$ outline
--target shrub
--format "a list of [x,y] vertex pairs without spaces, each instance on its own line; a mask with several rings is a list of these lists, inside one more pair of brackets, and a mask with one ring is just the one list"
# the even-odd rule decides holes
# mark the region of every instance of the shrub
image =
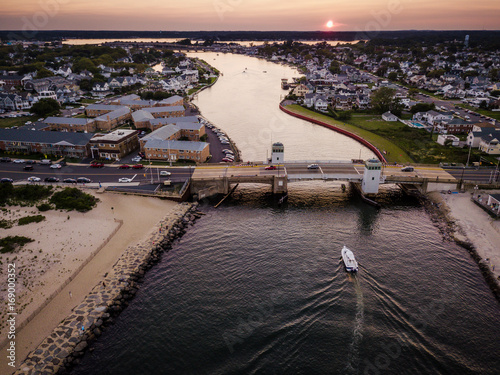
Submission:
[[0,253],[6,253],[13,252],[17,247],[21,247],[30,242],[32,242],[35,240],[22,236],[9,236],[4,238],[0,239]]
[[3,229],[8,229],[12,227],[13,226],[11,221],[3,219],[0,219],[0,228]]
[[90,210],[98,203],[98,199],[91,195],[83,192],[76,188],[65,188],[64,190],[54,193],[50,199],[50,203],[53,203],[56,207],[56,209],[75,210],[81,212],[85,212]]
[[45,220],[45,216],[41,215],[36,215],[32,216],[27,216],[19,219],[18,221],[18,225],[26,225],[33,222],[37,223],[42,221]]
[[52,193],[52,186],[34,185],[23,185],[21,186],[16,186],[13,191],[12,198],[18,202],[16,203],[23,202],[28,202],[32,203],[49,197]]
[[39,211],[44,212],[52,209],[53,207],[53,206],[47,203],[43,203],[37,206],[37,207]]

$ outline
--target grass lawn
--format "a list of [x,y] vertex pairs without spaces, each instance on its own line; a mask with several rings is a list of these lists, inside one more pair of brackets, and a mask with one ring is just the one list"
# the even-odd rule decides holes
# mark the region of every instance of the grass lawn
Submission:
[[[355,114],[352,118],[344,123],[335,120],[328,116],[311,111],[297,105],[286,106],[290,110],[322,121],[346,130],[358,135],[372,144],[382,151],[387,151],[386,158],[389,163],[397,162],[401,164],[414,163],[433,164],[437,164],[441,162],[448,162],[465,163],[468,155],[468,148],[458,148],[450,146],[442,146],[436,143],[437,135],[431,134],[425,130],[421,129],[411,128],[399,122],[385,122],[378,116],[369,117]],[[471,158],[475,154],[474,149]]]
[[97,99],[93,99],[85,98],[80,100],[80,103],[84,104],[88,103],[86,104],[93,104],[97,102],[99,100]]
[[9,128],[15,126],[21,126],[25,125],[26,122],[29,121],[35,122],[39,117],[37,116],[24,116],[22,117],[8,118],[0,119],[0,128]]

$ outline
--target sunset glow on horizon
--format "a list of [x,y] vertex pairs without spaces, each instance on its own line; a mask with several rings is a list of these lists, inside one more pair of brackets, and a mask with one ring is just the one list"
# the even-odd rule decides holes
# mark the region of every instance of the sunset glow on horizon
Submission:
[[[0,30],[20,30],[27,29],[50,30],[170,30],[186,31],[209,30],[313,31],[317,30],[356,31],[399,30],[411,29],[426,30],[470,30],[499,29],[500,2],[496,0],[479,0],[472,3],[465,0],[445,0],[438,2],[427,0],[416,1],[410,0],[361,0],[357,2],[317,0],[306,2],[295,0],[278,0],[271,2],[260,0],[197,0],[175,1],[147,0],[140,2],[125,0],[109,0],[105,2],[93,0],[23,0],[22,5],[16,0],[3,0],[0,6]],[[324,16],[329,13],[335,15],[334,20],[325,21]]]

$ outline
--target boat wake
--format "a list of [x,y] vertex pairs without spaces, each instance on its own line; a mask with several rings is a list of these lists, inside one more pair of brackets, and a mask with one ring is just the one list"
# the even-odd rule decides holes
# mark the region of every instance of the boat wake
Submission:
[[356,295],[356,315],[354,321],[352,340],[349,346],[348,358],[348,362],[346,366],[346,373],[351,374],[356,374],[358,373],[360,358],[359,353],[359,349],[363,336],[362,329],[363,331],[364,315],[364,305],[363,294],[359,282],[358,275],[349,275],[352,280],[354,287]]

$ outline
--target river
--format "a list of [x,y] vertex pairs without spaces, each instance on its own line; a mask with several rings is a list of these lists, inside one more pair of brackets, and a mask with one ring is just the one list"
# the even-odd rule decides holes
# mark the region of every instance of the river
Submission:
[[[279,207],[267,187],[240,186],[233,197],[216,210],[212,201],[203,201],[200,209],[206,213],[146,276],[137,295],[116,321],[93,345],[95,350],[86,353],[74,374],[430,374],[497,374],[500,367],[500,307],[466,250],[445,239],[417,201],[404,195],[396,187],[384,187],[379,198],[384,208],[369,207],[348,191],[343,193],[338,183],[300,182],[289,184],[289,201]],[[233,95],[217,91],[223,80],[199,96],[198,103],[204,115],[226,131],[237,143],[249,136],[253,127],[266,125],[246,122],[254,113],[264,91],[245,92],[256,80],[249,80]],[[273,133],[273,139],[285,142],[287,158],[303,158],[311,153],[320,159],[358,157],[359,145],[344,146],[345,138],[321,128],[294,129],[308,124],[287,121],[286,132]],[[228,80],[246,67],[254,69],[247,57],[226,55],[224,59],[224,79]],[[344,272],[339,252],[344,244],[354,250],[361,269],[354,277]],[[242,143],[241,149],[246,158],[264,153],[270,142],[266,139],[261,143]],[[321,146],[310,148],[307,138],[322,130],[335,136]],[[257,60],[260,70],[284,72],[294,75],[288,68]],[[273,90],[280,83],[274,80],[266,85]],[[273,120],[263,117],[261,123],[270,124]],[[268,108],[277,106],[279,93],[277,89],[275,103]],[[256,70],[254,75],[266,74]]]

